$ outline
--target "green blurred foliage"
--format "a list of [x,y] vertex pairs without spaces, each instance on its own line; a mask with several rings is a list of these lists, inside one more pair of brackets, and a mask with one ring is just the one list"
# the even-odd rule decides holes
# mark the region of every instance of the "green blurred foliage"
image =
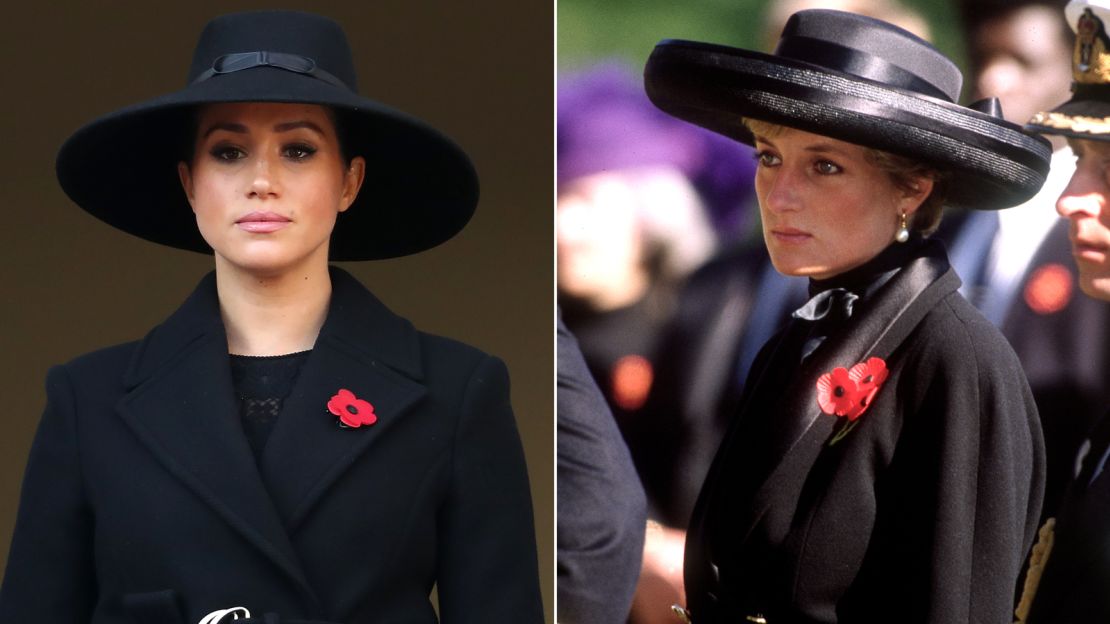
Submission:
[[[691,39],[748,48],[763,49],[766,41],[776,38],[761,32],[768,0],[558,0],[558,66],[561,73],[585,67],[603,58],[623,59],[634,68],[641,67],[658,40],[669,38]],[[904,4],[920,12],[931,26],[933,42],[966,70],[962,32],[956,10],[951,0],[903,0]]]

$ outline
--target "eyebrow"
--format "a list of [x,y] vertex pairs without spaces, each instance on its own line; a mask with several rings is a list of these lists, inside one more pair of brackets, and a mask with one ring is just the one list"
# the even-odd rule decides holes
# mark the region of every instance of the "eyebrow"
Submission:
[[243,134],[247,134],[248,130],[246,126],[238,123],[224,122],[217,122],[208,128],[203,134],[203,138],[206,138],[214,132],[219,130],[223,130],[234,133]]
[[274,130],[278,132],[285,132],[300,128],[303,128],[311,130],[323,136],[325,133],[318,125],[311,121],[305,120],[299,120],[275,125]]
[[844,154],[844,150],[830,144],[819,144],[808,146],[804,150],[808,152],[819,153]]
[[[846,155],[843,149],[828,143],[818,143],[804,147],[804,151],[812,153]],[[761,135],[754,135],[755,142],[764,143],[773,148],[776,147],[773,141]]]
[[[294,121],[281,123],[274,126],[275,132],[287,132],[296,129],[303,128],[311,130],[322,136],[326,135],[318,125],[311,121],[305,120]],[[204,133],[203,138],[207,137],[216,131],[221,130],[239,134],[248,134],[249,131],[246,125],[240,123],[230,122],[217,122],[208,128]]]

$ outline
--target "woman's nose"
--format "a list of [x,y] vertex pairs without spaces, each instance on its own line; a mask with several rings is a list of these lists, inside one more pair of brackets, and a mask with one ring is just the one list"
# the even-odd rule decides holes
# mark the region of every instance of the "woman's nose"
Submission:
[[254,163],[250,171],[251,177],[251,182],[248,194],[252,197],[268,197],[276,195],[280,191],[278,175],[279,168],[266,157],[258,157]]
[[799,207],[797,181],[797,177],[786,167],[780,166],[766,172],[766,190],[763,201],[767,210],[777,212],[795,210]]
[[1067,218],[1083,216],[1097,216],[1106,204],[1110,188],[1103,182],[1104,178],[1101,171],[1091,171],[1091,166],[1085,166],[1081,164],[1076,170],[1068,185],[1062,193],[1056,203],[1056,209],[1059,215]]

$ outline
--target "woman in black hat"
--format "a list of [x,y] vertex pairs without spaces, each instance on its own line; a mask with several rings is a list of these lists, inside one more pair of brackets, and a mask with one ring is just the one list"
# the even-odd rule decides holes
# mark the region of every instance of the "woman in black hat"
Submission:
[[293,623],[435,622],[429,592],[437,587],[441,621],[542,621],[528,479],[509,401],[506,369],[499,360],[460,343],[421,333],[388,309],[349,275],[327,262],[398,257],[434,247],[464,227],[477,202],[477,178],[465,154],[433,128],[357,94],[350,50],[337,23],[295,11],[227,15],[209,23],[198,43],[186,88],[100,118],[74,133],[58,155],[57,174],[65,192],[83,209],[114,226],[156,243],[214,254],[216,268],[177,311],[141,340],[88,354],[49,372],[47,406],[29,459],[16,529],[0,596],[0,622],[194,624],[238,620]]
[[756,178],[765,242],[779,272],[810,277],[812,298],[762,350],[749,375],[740,407],[704,484],[690,524],[685,553],[686,610],[676,609],[694,622],[1009,622],[1019,568],[1032,540],[1043,489],[1043,451],[1036,410],[1017,358],[996,329],[956,292],[961,280],[950,270],[943,247],[924,236],[936,226],[942,202],[989,210],[1017,205],[1037,192],[1048,168],[1049,144],[1004,121],[988,102],[975,110],[957,105],[961,73],[928,43],[884,22],[839,11],[802,11],[790,18],[774,55],[688,41],[664,41],[657,46],[645,71],[648,93],[659,107],[679,117],[755,145],[760,159]]

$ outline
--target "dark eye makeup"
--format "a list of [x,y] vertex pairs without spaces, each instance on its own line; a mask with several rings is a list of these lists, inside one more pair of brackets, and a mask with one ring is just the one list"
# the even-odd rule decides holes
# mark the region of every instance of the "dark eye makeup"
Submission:
[[[234,162],[246,158],[248,153],[242,148],[233,144],[219,143],[209,149],[209,154],[218,161],[225,162]],[[318,148],[305,142],[294,142],[281,147],[281,153],[283,157],[294,161],[300,161],[309,159],[318,152]]]
[[311,157],[317,152],[317,148],[306,143],[298,142],[284,146],[282,150],[283,156],[296,160],[303,160]]
[[245,157],[245,152],[240,148],[233,145],[223,144],[217,144],[209,150],[210,155],[218,161],[231,162],[239,160]]

